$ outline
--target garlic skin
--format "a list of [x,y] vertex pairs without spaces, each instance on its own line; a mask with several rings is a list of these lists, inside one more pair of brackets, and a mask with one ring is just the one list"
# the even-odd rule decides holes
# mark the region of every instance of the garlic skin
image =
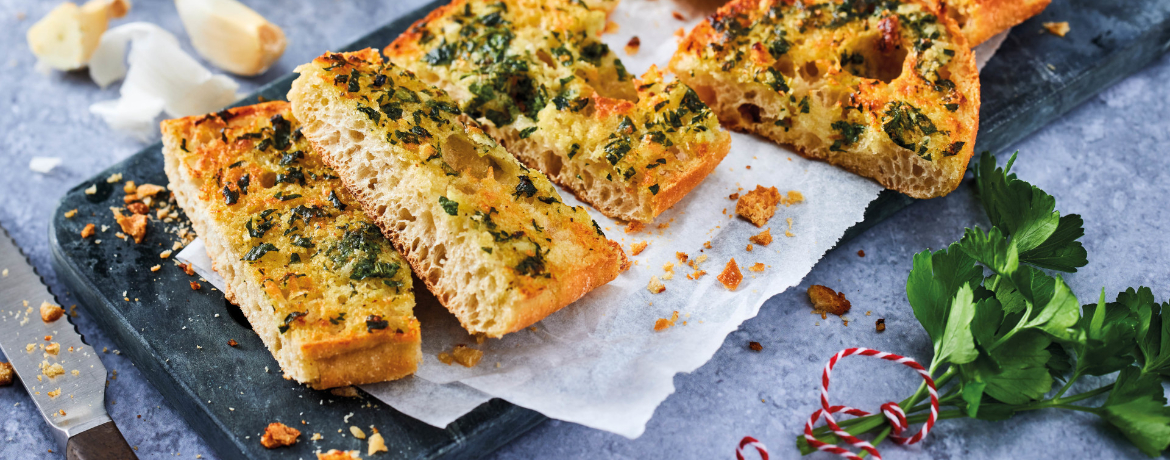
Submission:
[[76,70],[85,67],[107,28],[110,19],[123,17],[131,7],[129,0],[91,0],[80,7],[70,2],[63,3],[51,11],[28,30],[26,37],[31,51],[38,59],[40,65],[64,71]]
[[215,66],[237,75],[252,76],[265,72],[282,54],[286,46],[286,38],[281,28],[269,22],[253,10],[235,0],[174,0],[182,22],[196,51]]

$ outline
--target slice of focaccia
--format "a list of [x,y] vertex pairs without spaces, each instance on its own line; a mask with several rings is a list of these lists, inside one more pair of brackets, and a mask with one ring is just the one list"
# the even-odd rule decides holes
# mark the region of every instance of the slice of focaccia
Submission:
[[618,2],[611,0],[457,0],[428,14],[384,50],[388,60],[413,72],[425,82],[446,90],[465,113],[479,120],[489,133],[525,164],[539,170],[610,217],[648,223],[696,187],[729,152],[730,138],[707,107],[691,89],[677,81],[666,82],[655,67],[638,80],[629,74],[615,54],[598,39],[606,26],[606,16]]
[[781,0],[733,0],[689,33],[670,62],[671,69],[715,110],[721,122],[732,129],[760,134],[779,143],[794,145],[804,156],[825,160],[916,198],[943,196],[958,186],[974,147],[980,103],[979,81],[973,55],[953,19],[940,15],[935,3],[928,0],[853,1],[817,0],[792,3]]
[[946,0],[942,7],[947,15],[956,21],[971,46],[976,46],[996,35],[1042,12],[1052,0]]
[[240,307],[252,326],[279,363],[286,377],[318,389],[399,379],[414,372],[421,358],[419,323],[412,314],[414,299],[409,268],[336,177],[307,143],[286,102],[272,102],[162,122],[165,169],[177,199],[206,245],[217,272],[227,281],[226,298]]
[[550,181],[541,172],[525,168],[471,121],[460,121],[459,109],[443,91],[422,82],[405,70],[384,62],[376,50],[368,49],[352,53],[328,53],[298,68],[289,96],[296,117],[303,122],[303,131],[378,225],[402,252],[420,278],[468,331],[496,337],[524,328],[615,278],[627,262],[619,244],[608,240],[583,208],[565,205]]

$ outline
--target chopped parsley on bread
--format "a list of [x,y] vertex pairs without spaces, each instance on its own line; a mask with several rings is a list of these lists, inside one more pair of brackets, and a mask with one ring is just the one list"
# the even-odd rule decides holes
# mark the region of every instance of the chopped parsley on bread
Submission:
[[676,80],[668,81],[653,67],[639,79],[629,73],[613,51],[599,39],[607,24],[606,17],[618,2],[611,0],[456,0],[422,18],[383,51],[390,61],[415,73],[423,81],[445,89],[465,113],[480,121],[489,133],[527,166],[537,169],[609,217],[647,223],[682,199],[714,169],[730,150],[730,137],[710,110],[690,88]]
[[791,3],[779,0],[733,0],[689,33],[671,60],[670,68],[716,112],[721,122],[732,129],[759,134],[779,143],[793,145],[802,155],[830,162],[918,199],[942,196],[957,188],[974,148],[980,105],[979,79],[972,52],[954,19],[940,13],[937,4],[929,0],[862,1],[816,0]]
[[410,72],[384,61],[376,50],[368,49],[351,53],[327,53],[295,69],[300,75],[293,83],[289,98],[306,136],[433,293],[455,315],[469,332],[496,338],[528,326],[615,278],[628,262],[619,245],[607,239],[583,208],[566,205],[545,175],[518,162],[474,122],[460,115],[459,106],[443,91],[423,82]]
[[338,178],[307,143],[286,102],[272,102],[162,122],[165,166],[171,189],[200,237],[204,240],[216,270],[227,282],[226,299],[238,305],[288,377],[317,389],[393,380],[413,373],[421,359],[419,323],[413,315],[414,299],[409,267],[368,217]]

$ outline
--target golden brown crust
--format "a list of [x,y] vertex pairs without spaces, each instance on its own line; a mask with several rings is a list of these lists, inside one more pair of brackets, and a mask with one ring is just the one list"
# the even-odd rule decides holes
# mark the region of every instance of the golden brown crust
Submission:
[[[165,167],[176,198],[191,219],[194,229],[204,239],[216,270],[227,282],[225,297],[240,308],[290,377],[319,389],[397,379],[412,373],[421,359],[419,323],[408,313],[414,302],[409,286],[388,290],[379,279],[356,281],[350,277],[356,259],[326,259],[344,244],[340,238],[348,231],[359,229],[368,218],[344,204],[353,200],[322,165],[305,142],[294,137],[284,149],[274,146],[276,118],[288,121],[288,132],[298,129],[287,102],[269,102],[202,116],[163,121]],[[289,256],[307,245],[317,252],[304,251],[306,258],[321,257],[306,265],[296,262],[283,263],[273,258]],[[273,250],[247,263],[241,260],[257,242],[274,243]],[[399,255],[385,252],[379,256],[369,252],[360,253],[391,264]],[[296,173],[311,176],[311,187],[297,187]],[[287,239],[306,238],[292,245],[273,238],[278,233],[291,234]],[[329,291],[343,284],[348,304]],[[277,227],[251,236],[246,235],[266,222]],[[409,275],[404,269],[395,282],[409,281]],[[292,200],[282,200],[275,196],[280,194],[301,196]],[[294,178],[282,185],[278,173]],[[234,203],[225,203],[227,192],[234,193]],[[387,325],[378,330],[380,319]]]
[[947,0],[943,6],[944,13],[957,21],[971,46],[976,46],[996,35],[1040,13],[1047,7],[1051,0]]

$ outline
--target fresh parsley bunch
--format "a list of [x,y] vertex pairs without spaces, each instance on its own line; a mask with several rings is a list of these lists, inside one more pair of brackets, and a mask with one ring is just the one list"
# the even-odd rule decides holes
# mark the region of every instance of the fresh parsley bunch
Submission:
[[[905,289],[914,314],[933,341],[934,357],[929,368],[941,392],[939,420],[967,417],[988,420],[1004,420],[1019,412],[1053,408],[1093,413],[1114,426],[1147,455],[1157,456],[1170,445],[1170,411],[1161,384],[1164,376],[1170,376],[1170,302],[1159,305],[1148,288],[1129,289],[1119,294],[1114,302],[1106,302],[1104,290],[1096,303],[1082,306],[1061,277],[1050,272],[1073,272],[1087,264],[1086,251],[1078,239],[1084,235],[1082,219],[1077,215],[1060,216],[1053,197],[1010,173],[1015,154],[1003,169],[996,167],[995,157],[984,152],[975,172],[976,190],[993,228],[968,228],[961,240],[940,251],[916,253]],[[872,443],[877,446],[891,431],[881,413],[839,423],[852,434],[877,433]],[[929,409],[924,382],[910,398],[901,402],[911,424],[925,422]],[[1114,382],[1079,394],[1067,394],[1075,382],[1083,376],[1104,376],[1116,374]],[[825,426],[815,431],[822,441],[838,442]],[[1084,405],[1092,397],[1109,394],[1100,406]],[[800,436],[797,444],[804,454],[814,452]]]

